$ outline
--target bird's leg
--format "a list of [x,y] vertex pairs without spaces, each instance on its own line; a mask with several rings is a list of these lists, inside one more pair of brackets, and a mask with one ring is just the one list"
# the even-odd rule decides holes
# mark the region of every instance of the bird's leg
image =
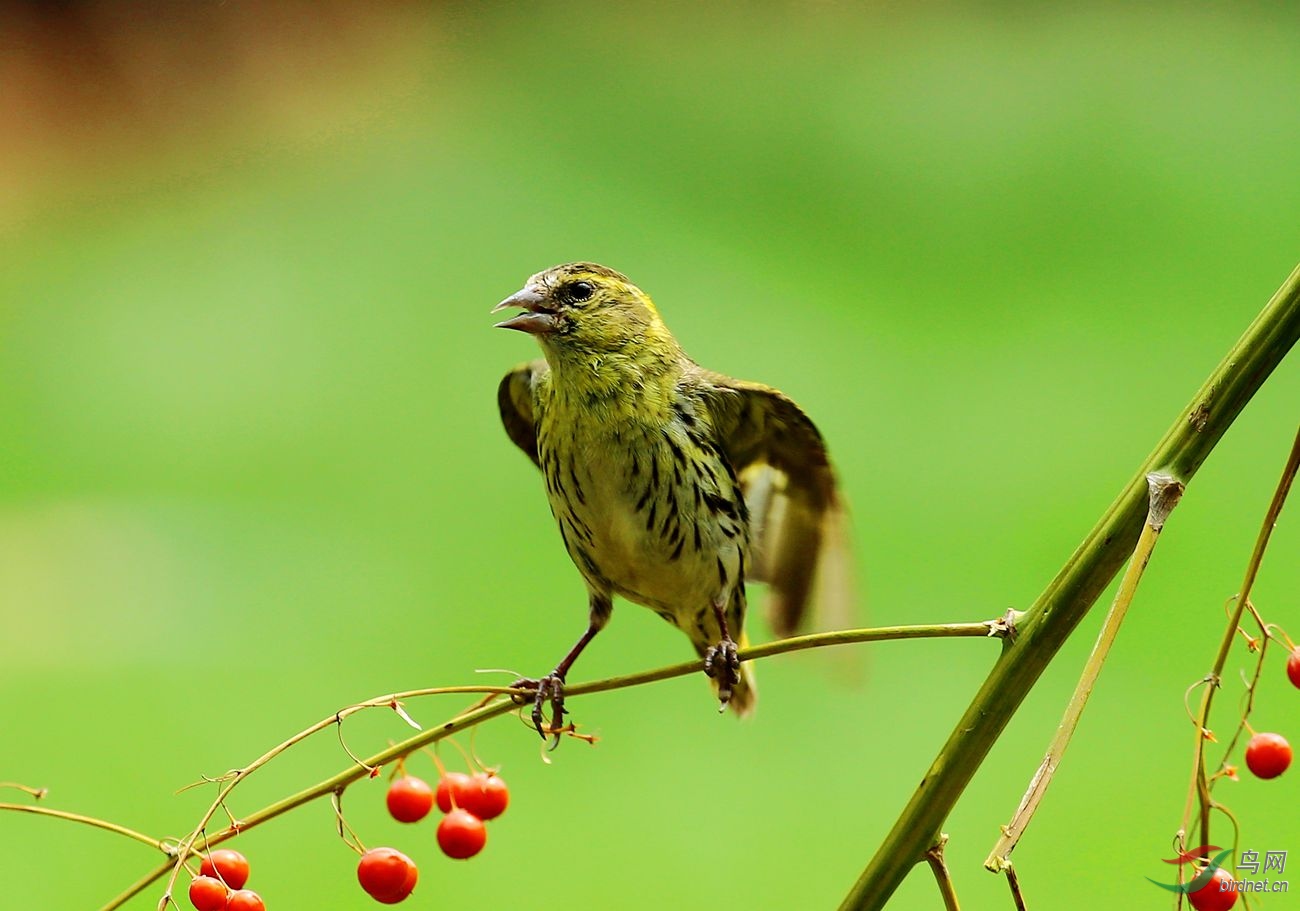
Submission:
[[[591,598],[591,616],[588,628],[562,660],[551,673],[540,678],[523,678],[512,683],[510,687],[535,691],[531,718],[538,733],[545,740],[549,733],[554,733],[556,740],[551,749],[559,742],[559,729],[563,726],[564,704],[564,686],[567,674],[581,653],[608,620],[613,606],[608,597],[593,594]],[[544,729],[544,707],[548,701],[552,707],[550,730]],[[522,698],[516,697],[516,702],[523,702]]]
[[730,635],[726,619],[725,610],[727,599],[725,595],[712,601],[712,607],[721,631],[720,641],[706,650],[704,657],[704,669],[707,676],[719,679],[718,693],[720,701],[719,711],[724,711],[732,695],[732,687],[740,681],[738,647]]

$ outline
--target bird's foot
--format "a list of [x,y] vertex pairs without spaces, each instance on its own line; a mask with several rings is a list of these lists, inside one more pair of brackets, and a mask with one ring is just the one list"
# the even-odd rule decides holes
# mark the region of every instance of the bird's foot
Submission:
[[[513,682],[510,687],[530,691],[532,704],[531,719],[537,731],[543,740],[554,733],[555,740],[550,749],[558,745],[560,736],[559,732],[563,725],[563,716],[568,712],[564,707],[564,674],[555,672],[540,678],[522,678]],[[514,695],[513,701],[521,705],[527,704],[529,697],[525,695]],[[550,724],[545,724],[546,720],[544,708],[549,701],[551,709]]]
[[729,702],[735,685],[740,681],[740,661],[738,655],[738,645],[726,634],[719,643],[707,649],[704,656],[704,672],[710,677],[718,680],[718,694],[720,701],[720,712],[724,710]]

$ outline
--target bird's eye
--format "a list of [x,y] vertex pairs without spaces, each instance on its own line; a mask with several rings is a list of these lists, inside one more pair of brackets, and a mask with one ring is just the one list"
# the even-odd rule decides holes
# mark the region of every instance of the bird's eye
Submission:
[[590,283],[583,281],[578,281],[569,285],[567,289],[567,296],[574,301],[585,301],[591,298],[594,293],[594,288]]

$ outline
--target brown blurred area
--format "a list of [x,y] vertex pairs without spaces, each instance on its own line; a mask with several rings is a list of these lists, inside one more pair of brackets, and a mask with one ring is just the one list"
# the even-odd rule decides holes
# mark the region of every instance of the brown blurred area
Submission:
[[69,204],[89,185],[110,184],[125,173],[140,178],[142,168],[189,171],[224,155],[247,152],[265,144],[302,141],[357,124],[382,112],[394,96],[408,95],[424,61],[431,57],[428,6],[414,3],[311,0],[266,3],[147,0],[127,3],[110,0],[0,0],[0,232],[50,205]]

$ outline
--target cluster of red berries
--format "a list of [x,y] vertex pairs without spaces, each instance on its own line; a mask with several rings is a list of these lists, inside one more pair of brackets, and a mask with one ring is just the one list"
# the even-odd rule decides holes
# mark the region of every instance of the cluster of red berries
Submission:
[[[1293,759],[1293,752],[1289,743],[1282,735],[1271,732],[1253,733],[1245,751],[1245,761],[1248,768],[1256,777],[1266,780],[1276,778],[1288,769]],[[1231,872],[1223,868],[1217,868],[1206,884],[1199,889],[1188,894],[1188,899],[1194,911],[1229,911],[1236,903],[1238,894],[1230,884],[1234,882]],[[1295,687],[1300,688],[1300,646],[1295,646],[1288,657],[1286,668],[1288,678]]]
[[200,874],[191,881],[188,893],[190,901],[198,911],[266,911],[264,902],[258,893],[243,888],[249,877],[250,865],[245,856],[234,850],[222,849],[211,852],[202,859]]
[[[443,775],[435,789],[419,778],[405,774],[393,781],[386,795],[386,803],[390,815],[399,822],[414,823],[427,817],[435,804],[444,815],[437,826],[436,837],[441,851],[450,858],[461,860],[476,856],[485,846],[487,835],[484,823],[501,815],[509,804],[509,791],[504,781],[493,772],[479,772],[472,775],[452,772]],[[410,895],[418,881],[418,869],[412,860],[394,848],[382,847],[366,851],[360,860],[357,873],[362,888],[377,902],[396,905]]]

